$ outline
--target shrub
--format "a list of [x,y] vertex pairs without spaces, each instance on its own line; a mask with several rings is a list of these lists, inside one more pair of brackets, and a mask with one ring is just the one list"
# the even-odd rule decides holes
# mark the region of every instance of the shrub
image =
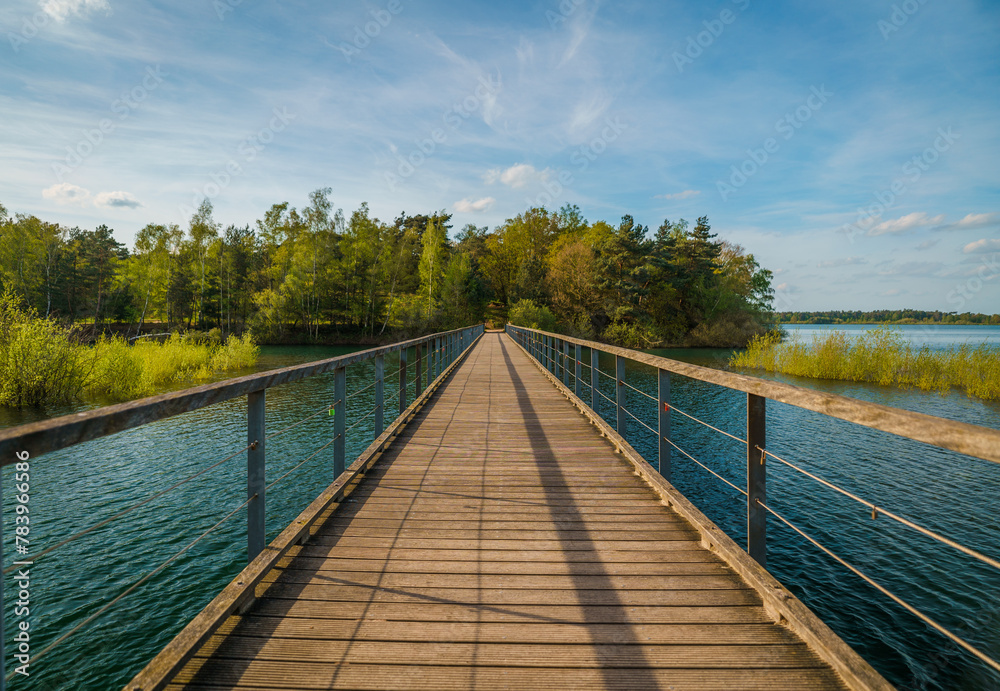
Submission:
[[185,338],[175,333],[167,342],[141,341],[132,346],[121,337],[101,337],[93,347],[72,343],[68,331],[51,320],[39,318],[34,311],[22,309],[13,294],[0,295],[0,405],[21,407],[69,403],[84,396],[122,401],[150,395],[168,385],[185,380],[210,376],[216,372],[245,368],[255,364],[259,350],[249,333],[240,338],[231,335],[224,344],[219,344],[220,337],[210,333],[199,338]]
[[614,321],[606,328],[602,335],[605,340],[612,344],[631,349],[641,349],[655,347],[659,340],[654,332],[646,326],[634,322]]
[[556,327],[556,317],[547,307],[538,305],[530,300],[522,299],[510,308],[508,315],[508,320],[512,325],[552,332]]
[[33,310],[20,308],[18,299],[8,291],[0,297],[0,405],[16,407],[67,403],[77,398],[83,387],[87,367],[86,348],[72,343],[67,332],[52,320],[39,318]]

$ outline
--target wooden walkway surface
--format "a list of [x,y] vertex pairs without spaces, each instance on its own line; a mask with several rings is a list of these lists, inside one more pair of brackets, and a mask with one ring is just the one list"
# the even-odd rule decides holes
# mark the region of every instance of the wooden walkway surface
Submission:
[[506,336],[488,332],[355,490],[309,540],[274,570],[265,593],[245,616],[232,616],[167,688],[230,689],[579,689],[844,689],[840,677],[788,628],[773,623],[757,594],[724,562],[700,544],[698,534],[686,520],[665,505],[633,468]]

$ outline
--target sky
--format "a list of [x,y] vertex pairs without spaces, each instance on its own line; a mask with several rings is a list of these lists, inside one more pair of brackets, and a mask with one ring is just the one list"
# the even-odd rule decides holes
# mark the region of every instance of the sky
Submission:
[[493,228],[530,207],[578,204],[585,218],[616,223],[627,213],[654,231],[663,221],[707,217],[718,237],[740,244],[775,274],[776,310],[893,309],[999,312],[1000,295],[1000,3],[990,0],[845,0],[841,2],[610,0],[477,1],[393,0],[322,2],[259,0],[4,0],[0,13],[0,202],[10,211],[87,229],[106,223],[127,246],[146,223],[176,223],[185,229],[196,206],[207,196],[221,224],[253,224],[274,202],[306,207],[310,191],[329,186],[334,204],[349,213],[366,201],[374,215],[389,222],[402,213],[453,212],[454,233],[468,223]]

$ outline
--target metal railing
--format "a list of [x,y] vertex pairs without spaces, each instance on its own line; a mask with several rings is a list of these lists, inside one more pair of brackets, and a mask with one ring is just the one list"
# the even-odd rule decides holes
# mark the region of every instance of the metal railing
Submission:
[[[746,498],[747,554],[766,569],[767,553],[767,515],[775,518],[916,617],[995,670],[1000,671],[1000,663],[949,630],[840,557],[768,505],[767,490],[767,458],[771,458],[804,476],[869,508],[873,517],[883,516],[1000,571],[1000,561],[879,506],[771,452],[767,446],[766,403],[769,399],[877,430],[1000,464],[1000,431],[786,384],[685,363],[636,351],[507,324],[506,331],[535,360],[599,418],[601,398],[615,409],[615,431],[625,440],[631,419],[657,437],[657,470],[669,483],[671,475],[672,451],[676,451]],[[746,394],[746,438],[740,438],[675,407],[671,402],[671,375],[678,375]],[[671,436],[671,413],[676,413],[746,446],[746,480],[742,487],[722,476],[679,446]],[[626,364],[629,360],[655,369],[658,395],[652,395],[626,382]],[[626,408],[626,388],[656,403],[657,430]],[[615,357],[615,375],[602,371],[599,366],[600,352]],[[601,375],[614,382],[616,395],[613,399],[600,391]],[[589,364],[583,361],[583,348],[590,350]],[[590,371],[588,384],[582,377],[584,368]],[[588,405],[585,388],[590,388]]]
[[[246,507],[247,519],[247,562],[252,562],[265,548],[266,531],[265,518],[266,497],[269,490],[324,450],[332,446],[334,477],[339,477],[346,471],[346,438],[353,428],[373,417],[374,437],[377,441],[386,428],[385,407],[386,384],[385,356],[398,355],[398,395],[391,393],[398,401],[398,417],[408,409],[408,387],[413,386],[415,400],[485,333],[481,324],[332,358],[251,375],[71,415],[0,430],[0,468],[30,457],[33,462],[45,454],[246,395],[247,399],[247,430],[246,445],[175,483],[98,522],[28,556],[18,556],[16,562],[3,570],[4,576],[26,563],[34,564],[51,553],[114,522],[246,452],[247,456],[247,499],[165,561],[30,658],[29,663],[35,662],[145,583]],[[333,372],[333,402],[302,419],[268,435],[265,405],[267,389]],[[281,435],[324,413],[333,417],[333,439],[270,483],[265,485],[266,441]],[[374,381],[347,396],[347,366],[374,360]],[[374,407],[347,428],[347,404],[350,399],[374,388]],[[4,674],[6,666],[4,624],[4,579],[0,577],[0,691],[15,672]],[[408,378],[409,352],[414,352],[414,379]],[[4,535],[0,534],[0,560],[2,564]]]

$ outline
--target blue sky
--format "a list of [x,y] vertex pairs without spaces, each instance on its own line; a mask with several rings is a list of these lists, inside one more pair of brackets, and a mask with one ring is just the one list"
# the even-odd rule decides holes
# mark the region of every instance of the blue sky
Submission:
[[456,230],[467,223],[493,227],[532,205],[578,204],[588,219],[615,222],[626,212],[655,229],[664,219],[707,217],[720,236],[741,244],[776,274],[779,310],[902,308],[1000,312],[1000,3],[959,0],[847,0],[839,3],[734,1],[702,2],[572,0],[504,3],[379,0],[329,3],[268,0],[6,0],[0,10],[0,52],[0,201],[10,210],[88,229],[105,222],[124,243],[148,222],[186,224],[195,205],[208,195],[221,223],[251,223],[276,201],[304,207],[310,190],[330,186],[335,204],[349,212],[366,200],[379,218],[444,209],[453,213]]

